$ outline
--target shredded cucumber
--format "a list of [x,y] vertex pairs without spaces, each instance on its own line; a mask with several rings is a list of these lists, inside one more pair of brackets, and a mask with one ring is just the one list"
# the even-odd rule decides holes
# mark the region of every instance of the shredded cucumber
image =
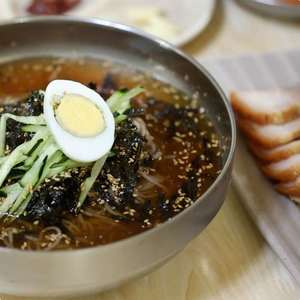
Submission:
[[96,161],[92,168],[91,172],[91,176],[86,179],[85,180],[82,185],[81,193],[79,197],[79,200],[77,205],[77,209],[79,209],[83,204],[87,196],[95,181],[99,175],[103,167],[108,156],[109,155],[106,155],[100,159]]
[[2,203],[0,206],[0,216],[4,216],[3,215],[8,213],[9,210],[14,203],[20,195],[22,193],[23,189],[19,183],[15,183],[15,184],[6,187],[2,190],[6,193],[6,198]]
[[144,91],[144,89],[140,87],[136,87],[126,92],[119,91],[114,93],[107,101],[107,103],[113,113],[118,112],[116,113],[123,114],[126,110],[130,109],[130,100]]
[[22,127],[22,131],[27,132],[33,132],[33,133],[37,132],[42,129],[47,127],[43,125],[26,125]]
[[14,215],[15,212],[26,199],[32,192],[32,187],[30,183],[23,188],[21,193],[20,193],[18,197],[14,202],[12,206],[10,207],[9,212],[12,215]]

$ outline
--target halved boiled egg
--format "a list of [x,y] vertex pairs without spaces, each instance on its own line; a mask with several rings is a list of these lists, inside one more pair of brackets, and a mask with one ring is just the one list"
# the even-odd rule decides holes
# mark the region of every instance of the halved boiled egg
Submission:
[[85,86],[77,82],[66,80],[55,80],[48,85],[45,92],[44,103],[44,116],[47,124],[56,142],[66,156],[74,160],[82,162],[91,162],[97,160],[109,152],[114,142],[115,127],[115,123],[113,115],[110,109],[104,100],[99,94]]

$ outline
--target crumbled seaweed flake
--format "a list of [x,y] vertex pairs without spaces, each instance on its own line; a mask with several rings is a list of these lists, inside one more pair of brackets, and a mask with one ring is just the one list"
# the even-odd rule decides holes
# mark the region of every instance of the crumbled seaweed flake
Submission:
[[90,82],[89,84],[88,82],[88,87],[93,90],[96,91],[97,89],[97,84],[94,82]]
[[[34,91],[30,96],[20,103],[16,104],[9,104],[3,106],[3,113],[10,113],[18,115],[27,116],[36,116],[40,115],[43,111],[43,106],[44,94],[39,91]],[[23,132],[22,128],[24,125],[12,119],[7,119],[6,136],[6,152],[8,153],[15,149],[18,146],[25,142],[30,140],[32,138],[32,134],[27,132]]]
[[118,88],[115,80],[112,75],[113,74],[107,74],[104,78],[99,90],[98,91],[105,99],[109,98],[117,89]]
[[111,206],[115,207],[122,212],[126,210],[126,208],[135,206],[134,189],[138,181],[138,176],[137,171],[139,167],[140,156],[144,141],[144,140],[140,135],[131,120],[126,120],[116,128],[116,139],[112,151],[116,154],[112,157],[107,159],[107,161],[96,183],[95,188],[99,194],[99,198],[104,200]]
[[150,96],[147,100],[147,106],[151,109],[151,113],[148,112],[145,117],[148,122],[153,122],[156,124],[162,124],[165,126],[159,127],[165,134],[165,138],[172,138],[177,140],[180,142],[188,136],[193,137],[197,136],[199,131],[199,122],[198,117],[199,113],[197,108],[183,107],[177,104],[176,105],[162,101],[160,101]]
[[71,173],[71,176],[57,176],[44,182],[33,194],[26,211],[26,219],[31,220],[42,220],[45,224],[49,225],[53,224],[60,223],[63,215],[67,212],[73,213],[75,210],[80,192],[80,187],[85,175],[81,173],[77,174]]
[[183,193],[188,197],[194,201],[197,199],[198,193],[197,182],[197,178],[193,171],[192,173],[187,175],[188,178],[184,184],[183,183],[182,189]]
[[94,82],[90,82],[88,85],[88,87],[92,89],[98,93],[106,100],[116,91],[118,90],[118,87],[116,81],[113,76],[113,75],[109,73],[109,74],[106,75],[103,80],[100,84],[98,84]]
[[23,143],[30,140],[32,138],[32,134],[27,132],[22,131],[22,128],[24,125],[12,119],[8,119],[7,121],[6,134],[6,147],[7,145],[6,152],[10,152]]
[[24,111],[22,114],[22,115],[29,116],[37,116],[43,113],[43,108],[44,94],[40,91],[34,91],[23,103]]

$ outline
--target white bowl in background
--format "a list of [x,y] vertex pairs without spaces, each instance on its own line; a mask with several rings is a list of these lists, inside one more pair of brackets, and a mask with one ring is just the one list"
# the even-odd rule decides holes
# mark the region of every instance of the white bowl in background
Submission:
[[[171,35],[165,34],[168,28],[163,32],[163,27],[159,33],[155,34],[158,30],[147,32],[153,34],[170,42],[176,46],[182,46],[194,38],[206,28],[213,16],[216,4],[216,0],[130,0],[82,0],[82,3],[68,12],[68,15],[87,17],[95,17],[126,24],[142,29],[139,25],[133,21],[132,15],[141,14],[151,16],[154,24],[160,22],[155,19],[155,12],[162,12],[164,16],[162,23],[165,21],[166,27],[173,27],[177,30]],[[10,11],[17,17],[27,15],[26,8],[32,0],[4,0],[7,1],[6,7],[10,5]],[[144,20],[139,20],[140,25]]]

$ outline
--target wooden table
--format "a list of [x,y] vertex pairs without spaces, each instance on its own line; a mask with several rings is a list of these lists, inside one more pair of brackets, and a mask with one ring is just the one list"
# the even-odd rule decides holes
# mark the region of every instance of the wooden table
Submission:
[[[300,299],[297,289],[296,284],[284,266],[264,240],[240,203],[234,189],[230,188],[226,202],[220,212],[203,233],[196,238],[184,251],[160,269],[145,277],[105,294],[88,297],[81,300],[188,300],[224,300],[239,299],[243,300],[288,299]],[[218,0],[218,7],[210,27],[195,40],[185,47],[186,51],[198,58],[228,56],[246,53],[254,53],[300,47],[300,22],[291,22],[269,18],[248,10],[231,0]],[[4,296],[0,296],[0,300],[14,300],[19,298]]]

